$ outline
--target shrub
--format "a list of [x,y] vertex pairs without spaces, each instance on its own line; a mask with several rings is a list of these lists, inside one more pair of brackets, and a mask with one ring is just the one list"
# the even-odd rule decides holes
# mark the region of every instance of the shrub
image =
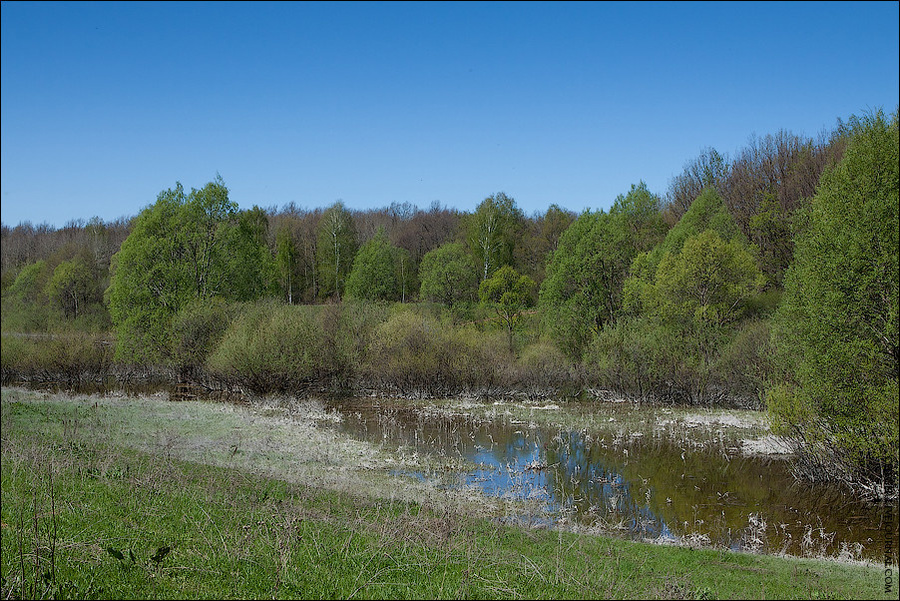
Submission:
[[226,331],[230,324],[234,310],[223,300],[219,298],[204,300],[196,300],[190,303],[177,314],[173,323],[171,361],[180,376],[189,378],[195,376]]
[[74,386],[104,379],[109,373],[112,366],[112,345],[101,337],[80,333],[68,333],[68,334],[24,336],[3,334],[2,339],[2,381],[6,383],[17,381],[59,382],[69,386]]
[[554,343],[546,341],[539,341],[525,347],[515,365],[514,379],[513,384],[518,388],[524,389],[531,394],[542,395],[553,393],[558,393],[563,389],[577,383],[574,374],[574,365]]
[[257,393],[286,392],[324,378],[334,369],[326,333],[313,314],[313,307],[280,305],[272,303],[263,303],[250,308],[233,323],[206,362],[210,374],[228,384],[245,387]]
[[584,362],[588,377],[599,387],[616,391],[636,399],[691,404],[708,404],[725,401],[732,402],[738,401],[717,377],[716,364],[720,353],[728,341],[726,333],[717,328],[706,328],[696,324],[686,327],[663,323],[647,318],[629,318],[607,327],[595,338],[585,354]]
[[771,351],[769,322],[765,320],[752,320],[744,324],[723,350],[714,367],[714,377],[719,386],[735,399],[740,399],[742,404],[758,409],[764,408],[764,392],[771,370],[770,355]]
[[409,310],[399,310],[376,328],[364,368],[364,374],[382,386],[395,389],[404,394],[450,394],[465,390],[488,389],[505,383],[505,374],[510,362],[510,355],[503,334],[483,334],[471,326],[461,327]]

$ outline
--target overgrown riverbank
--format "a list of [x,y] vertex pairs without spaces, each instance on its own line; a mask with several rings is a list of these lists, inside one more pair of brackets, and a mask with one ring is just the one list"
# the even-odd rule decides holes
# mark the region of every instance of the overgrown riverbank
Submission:
[[2,397],[3,597],[138,598],[314,598],[438,598],[461,597],[494,598],[840,598],[881,597],[885,586],[881,568],[646,544],[561,531],[525,530],[490,521],[491,503],[477,504],[389,474],[387,467],[421,467],[422,459],[382,452],[376,446],[339,437],[314,425],[335,417],[314,402],[296,405],[288,416],[281,407],[258,404],[252,407],[197,402],[171,403],[158,398],[70,397],[4,388]]

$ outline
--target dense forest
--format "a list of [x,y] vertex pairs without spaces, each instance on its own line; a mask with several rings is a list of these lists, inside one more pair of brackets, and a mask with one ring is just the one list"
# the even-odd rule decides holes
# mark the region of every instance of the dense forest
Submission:
[[898,457],[898,115],[878,111],[845,121],[814,139],[783,132],[753,139],[732,158],[710,148],[688,162],[661,196],[639,181],[615,199],[610,209],[575,214],[558,205],[528,216],[503,191],[489,195],[469,214],[435,203],[426,209],[407,204],[356,212],[337,202],[326,208],[281,207],[238,209],[221,177],[188,192],[178,182],[130,220],[73,222],[59,229],[27,223],[2,227],[2,382],[45,380],[84,381],[157,376],[212,388],[259,393],[321,391],[402,395],[503,394],[583,396],[608,394],[640,401],[768,408],[775,431],[794,441],[800,473],[810,478],[843,480],[876,497],[895,495]]

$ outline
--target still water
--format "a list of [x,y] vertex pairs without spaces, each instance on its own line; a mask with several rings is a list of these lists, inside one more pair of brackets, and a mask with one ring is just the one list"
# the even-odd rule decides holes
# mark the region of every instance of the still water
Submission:
[[330,405],[344,416],[339,428],[351,436],[407,452],[465,460],[471,467],[453,474],[417,472],[406,476],[437,481],[440,486],[476,488],[485,494],[508,500],[506,514],[497,519],[539,527],[553,525],[562,519],[583,529],[619,534],[636,539],[677,542],[770,553],[883,561],[885,544],[898,549],[898,513],[896,504],[875,505],[856,499],[837,486],[796,483],[784,458],[742,455],[736,448],[694,448],[663,437],[638,435],[615,439],[607,432],[555,429],[501,419],[490,420],[422,411],[361,399],[332,401]]

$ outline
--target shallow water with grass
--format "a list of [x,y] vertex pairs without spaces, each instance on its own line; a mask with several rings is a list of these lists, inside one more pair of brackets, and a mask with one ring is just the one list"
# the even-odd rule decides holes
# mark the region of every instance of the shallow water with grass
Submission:
[[590,404],[448,401],[421,403],[368,399],[346,399],[329,403],[343,418],[334,425],[343,432],[408,456],[457,459],[465,469],[450,470],[438,460],[424,469],[394,472],[447,489],[477,492],[501,501],[503,509],[497,520],[537,528],[561,525],[580,531],[613,533],[633,539],[775,554],[882,562],[885,545],[898,549],[898,513],[896,504],[872,504],[849,494],[837,485],[798,483],[791,474],[786,446],[768,432],[764,415],[758,412],[638,406],[628,402]]
[[[642,493],[628,474],[641,445],[610,443],[644,422],[711,424],[713,414],[662,412],[651,418],[632,412],[578,415],[576,410],[461,401],[423,404],[360,399],[337,402],[288,399],[247,399],[241,404],[204,401],[171,402],[166,393],[147,396],[52,394],[2,388],[2,446],[2,542],[0,590],[4,598],[894,598],[897,589],[882,595],[887,581],[881,567],[844,562],[781,558],[757,553],[735,553],[697,540],[689,546],[646,544],[603,533],[621,531],[582,509],[580,498],[591,493],[591,484],[567,485],[562,478],[578,471],[568,457],[612,445],[624,458],[591,477],[618,480],[603,483],[635,503]],[[693,435],[695,452],[720,440],[713,431],[708,441]],[[626,503],[608,501],[607,513],[627,515]],[[570,419],[584,425],[579,438],[566,439],[560,432],[573,432]],[[592,427],[601,423],[618,425],[602,433]],[[571,494],[576,505],[565,507],[564,494]],[[896,587],[897,569],[886,572]],[[726,447],[741,438],[727,435]]]

